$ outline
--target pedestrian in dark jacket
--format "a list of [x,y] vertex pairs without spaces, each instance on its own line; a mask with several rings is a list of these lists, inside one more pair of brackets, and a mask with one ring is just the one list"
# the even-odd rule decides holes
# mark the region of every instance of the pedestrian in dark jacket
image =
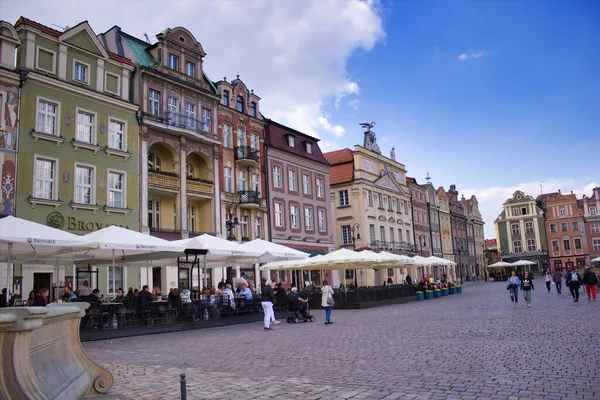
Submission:
[[579,289],[582,282],[582,278],[579,273],[578,274],[574,268],[570,270],[572,271],[567,273],[565,278],[566,284],[569,288],[574,302],[579,302]]
[[553,280],[555,283],[558,295],[559,294],[561,294],[562,284],[562,274],[559,270],[555,270],[555,271],[553,275]]
[[583,276],[583,283],[585,284],[585,288],[588,300],[589,301],[593,300],[595,303],[596,299],[596,287],[598,284],[598,279],[595,273],[590,270],[589,266],[585,266],[585,272]]
[[528,307],[531,307],[531,293],[534,289],[533,281],[531,279],[529,275],[529,272],[525,272],[524,278],[521,282],[521,289],[523,293],[523,296],[527,303]]

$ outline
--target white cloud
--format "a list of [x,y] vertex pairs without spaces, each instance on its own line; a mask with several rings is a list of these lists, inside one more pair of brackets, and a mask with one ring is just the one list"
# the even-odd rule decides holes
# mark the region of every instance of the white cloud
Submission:
[[275,1],[269,0],[237,1],[207,1],[173,0],[169,2],[170,13],[156,13],[165,3],[155,0],[149,0],[142,3],[135,1],[124,2],[116,0],[86,1],[83,8],[81,0],[63,0],[56,2],[41,0],[30,0],[26,2],[11,1],[3,2],[2,8],[3,18],[13,22],[22,15],[47,25],[72,26],[86,18],[98,34],[117,24],[126,32],[141,38],[146,32],[153,41],[155,34],[168,27],[183,26],[191,31],[207,53],[203,63],[205,70],[213,80],[219,80],[226,75],[230,81],[237,74],[261,99],[261,111],[268,117],[310,134],[339,137],[344,133],[344,129],[330,121],[324,114],[322,105],[332,100],[341,101],[346,96],[359,94],[359,85],[350,78],[346,69],[346,62],[356,50],[368,51],[385,37],[379,9],[379,0],[330,0]]
[[359,110],[359,106],[360,100],[356,99],[348,101],[348,106],[357,111]]
[[535,198],[542,193],[549,193],[558,191],[559,189],[564,193],[570,193],[572,189],[579,199],[584,194],[591,195],[593,188],[600,185],[595,182],[583,182],[572,179],[560,178],[554,178],[543,181],[527,182],[509,187],[492,187],[480,189],[466,189],[462,192],[468,200],[473,194],[477,197],[479,203],[479,207],[485,223],[485,228],[486,238],[490,238],[495,237],[494,226],[494,222],[498,216],[502,211],[502,204],[511,197],[516,190],[522,190],[526,195],[530,195]]
[[487,54],[485,51],[474,51],[470,50],[464,53],[460,53],[456,58],[460,61],[465,61],[469,59],[476,59],[482,57]]

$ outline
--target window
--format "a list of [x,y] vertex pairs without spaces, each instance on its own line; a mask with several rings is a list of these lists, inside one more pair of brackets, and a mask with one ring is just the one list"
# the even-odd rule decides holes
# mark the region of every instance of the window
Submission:
[[108,176],[108,206],[116,208],[125,208],[126,206],[124,194],[125,193],[124,188],[125,183],[124,177],[124,173],[109,171]]
[[288,146],[294,148],[295,146],[295,137],[291,135],[287,135],[287,140]]
[[250,111],[250,115],[253,117],[256,117],[257,115],[257,109],[256,104],[255,102],[251,102],[249,107]]
[[242,215],[240,220],[241,234],[242,238],[247,237],[249,237],[248,222],[248,216],[246,215]]
[[597,211],[596,207],[590,206],[589,209],[589,213],[591,216],[595,216],[597,212]]
[[75,80],[84,83],[89,83],[89,78],[88,73],[89,69],[87,64],[84,64],[77,61],[74,61],[73,78]]
[[378,208],[382,209],[384,208],[383,201],[383,197],[382,193],[377,193],[377,198]]
[[[179,111],[178,103],[178,99],[173,97],[169,97],[168,100],[168,109],[169,113],[173,114],[177,114]],[[176,119],[176,115],[171,115],[171,116],[172,122],[175,117]]]
[[569,251],[571,250],[570,241],[569,239],[563,239],[563,247],[565,251]]
[[232,128],[230,125],[224,124],[223,127],[223,146],[226,148],[233,148],[232,142]]
[[305,229],[310,231],[313,230],[313,212],[312,208],[308,207],[306,207],[304,208],[305,218]]
[[92,191],[94,186],[93,169],[92,167],[82,166],[76,165],[75,170],[75,203],[92,205],[93,201]]
[[125,123],[123,122],[112,119],[109,119],[109,137],[108,146],[109,148],[124,151],[126,150],[125,145]]
[[401,200],[397,198],[396,199],[396,210],[397,212],[401,212]]
[[298,214],[298,206],[296,205],[290,205],[291,223],[291,227],[293,228],[297,228],[299,227]]
[[389,195],[387,198],[388,208],[389,211],[393,211],[392,204],[392,199]]
[[403,240],[402,229],[398,229],[398,240],[399,242],[403,242]]
[[532,252],[536,251],[536,246],[535,239],[528,239],[527,242],[527,250],[528,252]]
[[578,222],[574,221],[573,223],[572,221],[572,230],[574,231],[579,230]]
[[202,118],[203,130],[206,132],[211,132],[212,130],[211,126],[212,124],[212,111],[208,109],[204,108],[202,110]]
[[251,133],[250,136],[250,146],[252,150],[258,150],[259,146],[259,138],[257,134],[253,133]]
[[375,226],[374,224],[370,224],[369,227],[369,244],[374,244],[376,241],[375,230]]
[[274,166],[273,167],[273,177],[274,187],[279,188],[283,187],[282,186],[281,181],[281,167],[276,165]]
[[116,295],[119,288],[124,288],[123,279],[123,275],[124,277],[123,271],[124,267],[120,266],[108,266],[108,295]]
[[389,230],[389,239],[391,243],[395,242],[394,233],[394,228],[390,227]]
[[347,206],[349,205],[349,201],[348,190],[342,190],[338,192],[339,196],[339,206]]
[[354,270],[345,270],[345,279],[354,279]]
[[195,228],[196,224],[195,225],[196,217],[195,219],[196,214],[195,213],[195,206],[192,206],[188,205],[187,208],[188,226],[188,230],[193,233],[195,232]]
[[224,106],[229,107],[229,91],[223,91],[223,104]]
[[288,183],[289,191],[295,191],[297,190],[296,183],[296,171],[292,170],[288,170]]
[[260,217],[255,217],[254,226],[254,232],[255,238],[261,238],[262,236],[262,218]]
[[527,215],[527,208],[525,207],[521,207],[521,215]]
[[59,109],[59,105],[48,101],[39,99],[38,101],[37,120],[37,131],[41,133],[45,133],[51,135],[59,136],[58,129],[57,120],[59,117],[58,113]]
[[568,224],[566,223],[561,223],[561,232],[567,232],[568,230]]
[[150,89],[148,93],[148,110],[146,111],[152,115],[158,116],[160,114],[159,110],[160,104],[160,92]]
[[305,150],[308,154],[312,154],[312,143],[308,142],[305,142]]
[[260,191],[259,175],[257,174],[252,174],[251,179],[251,189],[255,191],[257,193],[261,192]]
[[574,238],[574,244],[575,250],[580,250],[582,249],[581,238]]
[[245,128],[243,126],[239,126],[237,130],[237,146],[240,147],[245,146],[246,144]]
[[326,230],[326,217],[325,210],[318,210],[318,217],[319,231],[321,232],[325,232]]
[[190,103],[186,103],[185,108],[185,113],[188,120],[191,121],[195,120],[196,116],[195,108],[195,104]]
[[279,202],[275,202],[274,204],[275,208],[275,226],[278,227],[283,227],[283,203]]
[[303,174],[303,193],[306,194],[310,194],[310,176],[307,174]]
[[513,250],[515,253],[519,253],[522,252],[522,248],[521,241],[519,240],[513,242]]
[[591,223],[590,228],[591,226],[591,232],[594,233],[600,233],[600,223]]
[[148,171],[159,173],[161,172],[161,162],[160,158],[150,151],[148,154]]
[[82,111],[77,111],[77,127],[76,140],[82,142],[89,143],[93,143],[94,135],[94,115],[90,113]]
[[179,63],[179,58],[176,56],[172,54],[169,54],[168,59],[168,67],[173,70],[178,71]]
[[237,96],[236,104],[236,108],[238,112],[242,112],[244,111],[244,107],[243,100],[242,96]]
[[35,170],[34,193],[35,198],[52,200],[56,200],[56,183],[57,161],[39,157],[35,159]]
[[232,168],[228,167],[224,167],[224,188],[225,192],[230,193],[232,192]]
[[177,226],[177,204],[175,201],[173,204],[173,226],[176,230]]
[[351,226],[349,225],[344,225],[340,228],[342,228],[342,244],[345,245],[352,244],[352,239]]
[[511,231],[513,235],[519,235],[520,233],[520,231],[519,224],[511,224]]
[[148,200],[148,226],[150,230],[160,230],[160,200]]
[[404,208],[404,214],[407,215],[409,214],[408,207],[408,202],[405,200],[403,200]]
[[557,228],[556,224],[550,224],[550,229],[552,233],[556,233],[557,232]]
[[552,250],[556,252],[560,251],[559,245],[559,241],[557,240],[552,240]]
[[373,194],[371,190],[368,190],[366,191],[367,195],[367,205],[369,206],[373,206]]
[[323,178],[317,178],[316,181],[317,197],[324,197]]
[[525,225],[526,233],[534,233],[533,222],[529,221],[530,222],[526,222]]
[[409,245],[411,243],[410,236],[411,238],[410,232],[411,231],[407,229],[405,232],[406,234],[406,241]]
[[600,239],[593,239],[593,250],[600,250]]
[[561,217],[566,216],[566,210],[562,208],[559,211],[559,213]]
[[385,234],[385,228],[384,226],[380,226],[380,240],[381,242],[385,242],[386,241]]
[[195,77],[195,64],[188,61],[186,61],[185,66],[185,74],[191,77]]
[[247,187],[247,171],[243,170],[238,170],[238,191],[245,191]]
[[512,210],[512,216],[519,216],[520,214],[520,209],[517,207],[513,207]]

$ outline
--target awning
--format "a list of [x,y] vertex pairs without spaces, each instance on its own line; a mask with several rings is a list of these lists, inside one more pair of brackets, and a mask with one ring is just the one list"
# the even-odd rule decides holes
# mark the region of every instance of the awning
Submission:
[[313,257],[317,255],[323,255],[327,254],[323,249],[309,248],[299,248],[297,249],[310,255],[310,257]]

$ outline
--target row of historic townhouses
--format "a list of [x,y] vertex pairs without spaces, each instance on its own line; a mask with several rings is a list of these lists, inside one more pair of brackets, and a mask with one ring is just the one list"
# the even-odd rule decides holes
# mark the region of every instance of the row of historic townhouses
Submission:
[[[308,253],[312,256],[326,254],[335,249],[335,226],[333,218],[330,182],[330,164],[321,151],[318,139],[271,120],[267,120],[265,136],[267,147],[266,172],[268,176],[266,190],[270,214],[268,220],[271,242],[287,246]],[[326,279],[336,288],[340,283],[340,277],[337,271],[323,271],[323,277],[320,270],[293,273],[281,271],[273,271],[270,276],[272,280],[287,285],[304,286],[308,284],[320,286],[322,279]]]
[[[220,98],[218,117],[219,136],[222,143],[219,153],[221,167],[220,171],[221,213],[221,232],[230,240],[245,242],[256,239],[268,239],[266,186],[265,173],[265,150],[264,121],[261,116],[259,105],[260,98],[237,77],[229,83],[226,78],[216,83]],[[229,268],[216,271],[223,273],[226,279],[231,280],[242,270],[249,281],[256,282],[255,268],[245,268],[240,271]]]
[[[589,241],[588,245],[589,249],[589,254],[590,260],[600,257],[600,186],[593,189],[591,196],[584,195],[582,202],[585,220],[585,229],[586,235]],[[600,268],[600,262],[595,262],[594,265]]]
[[[415,255],[417,250],[414,241],[413,222],[410,199],[410,192],[407,185],[404,165],[395,160],[395,154],[393,149],[389,158],[381,155],[373,133],[368,124],[363,146],[355,146],[354,150],[347,149],[326,153],[325,156],[332,165],[332,206],[335,213],[335,227],[338,247],[392,252],[398,254]],[[405,268],[393,268],[388,270],[370,269],[345,272],[346,284],[370,285],[383,283],[390,276],[395,283],[404,280],[408,273],[414,275],[415,269],[410,271]]]
[[[436,190],[432,184],[429,182],[422,186],[426,189],[427,206],[429,218],[430,244],[432,255],[443,259],[443,251],[441,231],[440,209]],[[444,273],[444,268],[441,266],[434,266],[433,273],[435,279],[440,279]]]
[[455,257],[455,261],[457,264],[457,275],[455,278],[456,281],[460,280],[461,284],[468,277],[469,254],[467,230],[467,219],[466,212],[462,203],[458,198],[458,192],[455,185],[451,185],[449,191],[447,192],[449,199],[449,205],[453,246]]
[[543,210],[538,205],[535,199],[518,190],[503,203],[503,210],[495,221],[495,226],[498,244],[498,248],[502,260],[511,263],[520,260],[525,260],[535,262],[528,270],[535,271],[541,271],[548,268],[548,252],[547,241]]
[[[406,178],[411,198],[410,196],[413,218],[413,229],[414,241],[418,254],[424,257],[432,256],[431,236],[427,203],[427,193],[426,189],[419,185],[415,178],[408,177]],[[433,266],[427,266],[420,268],[418,278],[422,279],[424,276],[428,277],[433,276]]]
[[[221,167],[219,154],[221,143],[218,136],[217,117],[220,98],[216,87],[204,72],[203,66],[205,54],[202,46],[188,30],[182,27],[168,28],[157,34],[155,43],[139,39],[122,31],[117,25],[100,36],[106,48],[122,56],[134,60],[137,68],[132,81],[133,101],[139,105],[138,119],[141,126],[139,152],[139,162],[140,230],[155,236],[171,240],[191,237],[205,233],[221,235],[221,205],[219,185]],[[178,271],[176,267],[150,267],[141,273],[143,282],[161,287],[165,293],[172,287],[186,287],[190,284],[189,268],[185,267]]]
[[484,279],[486,276],[486,267],[484,253],[485,247],[484,226],[484,222],[480,213],[477,199],[474,195],[469,199],[463,199],[463,204],[467,210],[468,222],[472,227],[472,253],[470,256],[471,269],[470,273],[476,275],[477,279]]
[[[16,183],[18,140],[17,142],[18,130],[20,95],[20,81],[26,78],[26,71],[20,74],[15,65],[15,50],[21,43],[19,36],[12,25],[4,21],[0,21],[0,218],[15,214],[15,205]],[[7,283],[6,264],[0,262],[0,288],[6,288],[19,289],[10,278]]]
[[[452,238],[451,217],[449,205],[450,203],[450,198],[444,188],[440,186],[436,191],[437,200],[439,205],[439,217],[440,225],[441,243],[443,258],[455,262],[454,247]],[[455,281],[456,275],[456,267],[445,267],[444,272],[448,278]]]
[[550,266],[554,270],[573,267],[582,268],[589,263],[589,240],[586,234],[583,203],[572,193],[565,195],[560,192],[537,196],[541,208],[544,210]]
[[[137,190],[139,172],[137,107],[131,103],[129,83],[135,65],[129,59],[106,50],[86,20],[65,31],[58,31],[22,17],[14,25],[22,43],[17,50],[17,67],[28,71],[26,80],[22,80],[19,134],[19,148],[16,207],[16,216],[78,234],[85,234],[113,224],[139,230],[139,194]],[[27,296],[30,290],[67,284],[79,288],[85,279],[105,295],[114,295],[117,289],[139,285],[139,270],[135,267],[120,266],[97,268],[93,265],[65,265],[45,266],[24,264],[15,268],[13,280],[21,285],[20,294]]]

